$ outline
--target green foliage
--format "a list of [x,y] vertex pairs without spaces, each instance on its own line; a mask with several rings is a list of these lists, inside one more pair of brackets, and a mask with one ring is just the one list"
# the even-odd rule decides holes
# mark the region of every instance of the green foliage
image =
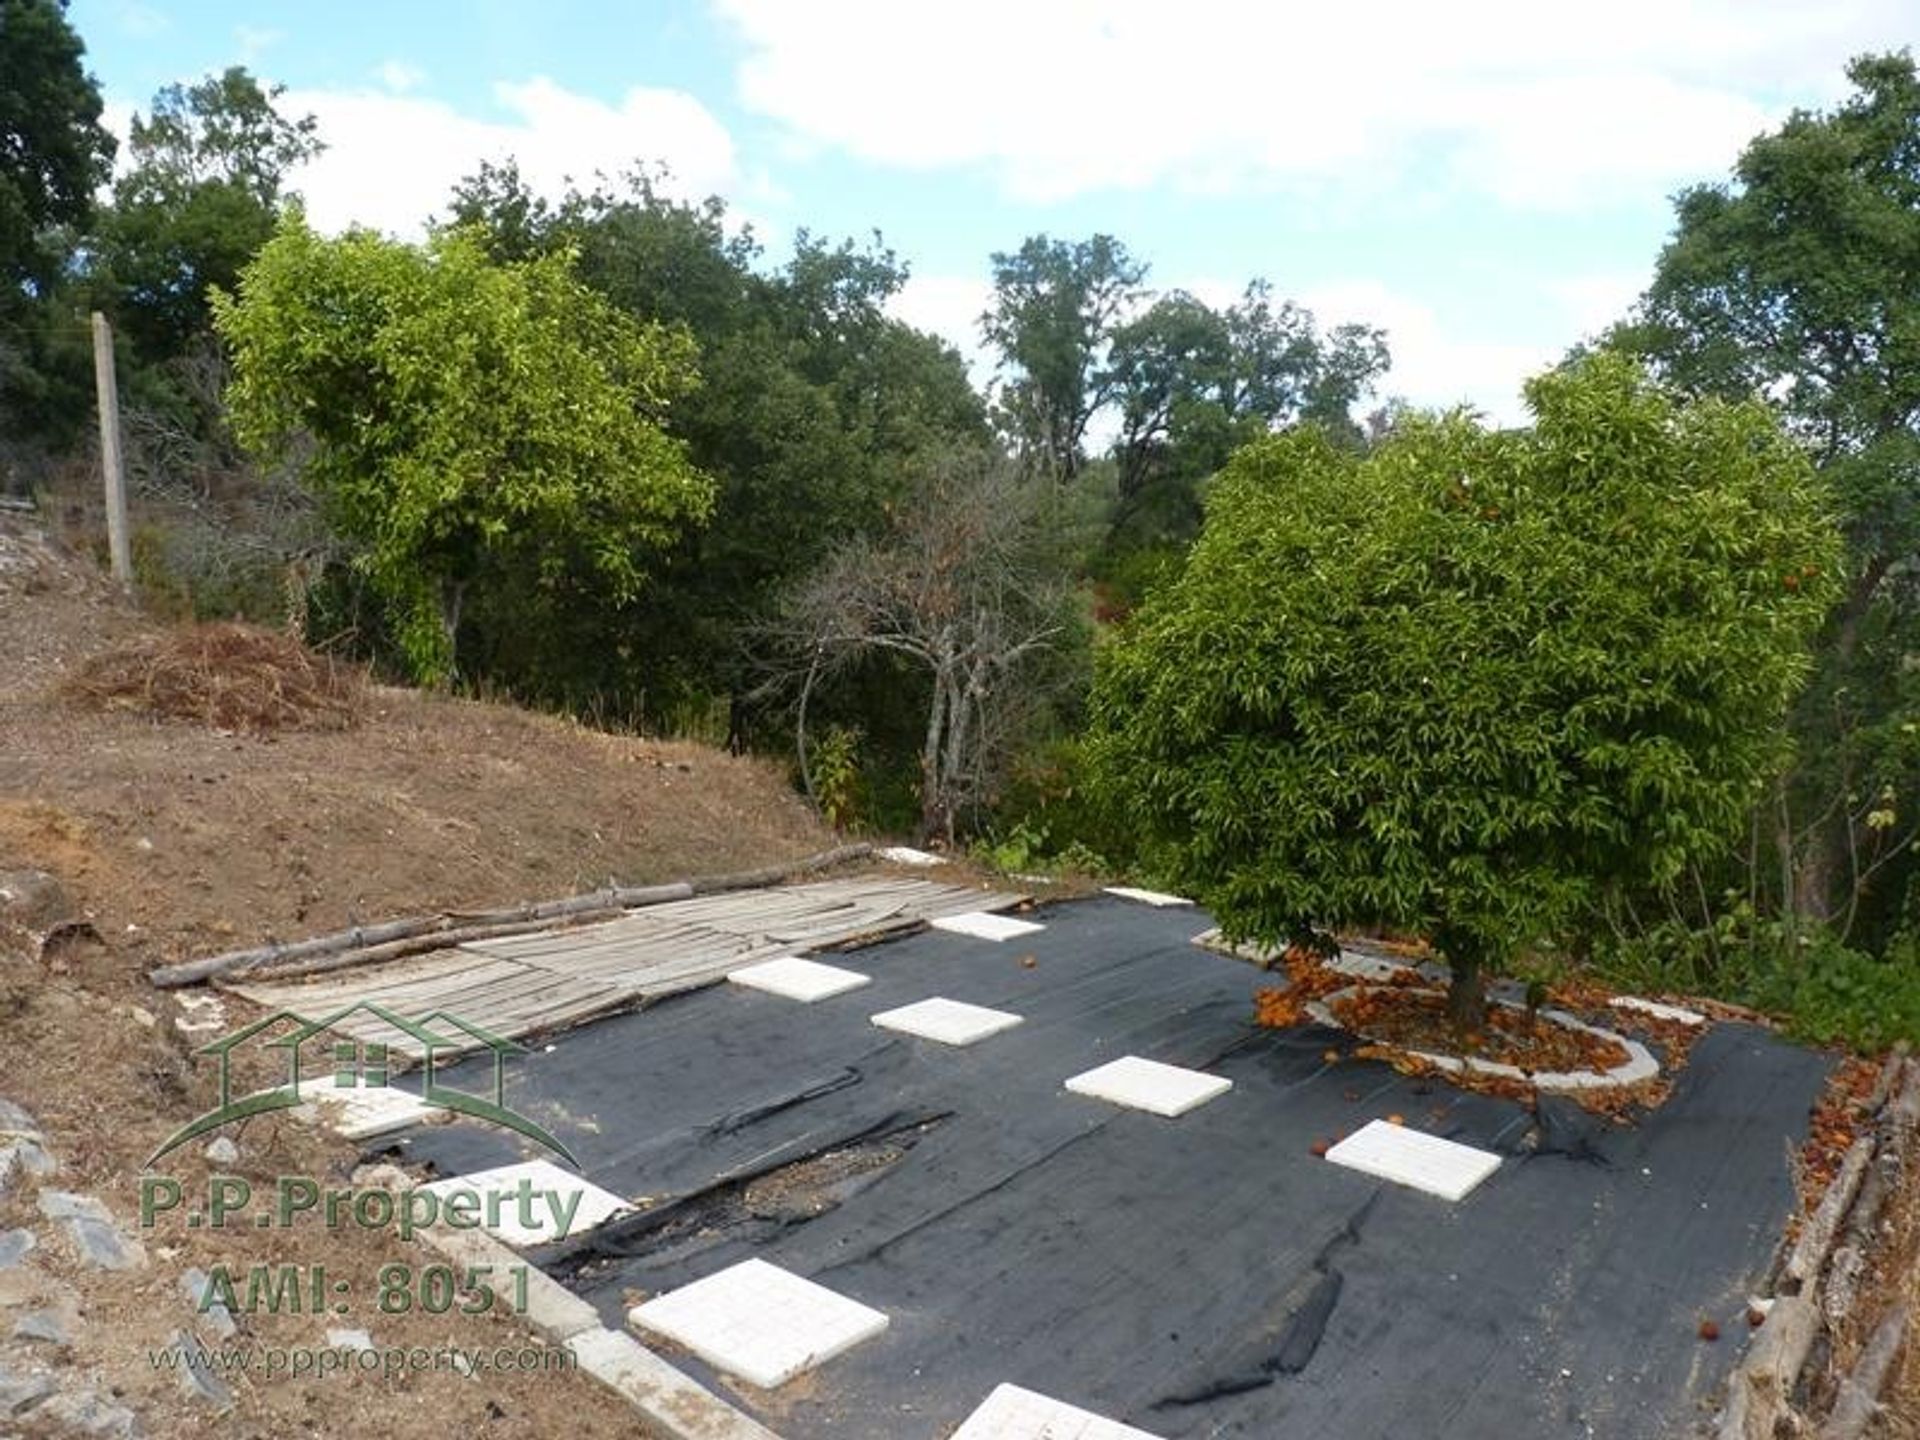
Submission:
[[1742,900],[1727,905],[1711,927],[1692,928],[1672,920],[1631,938],[1614,939],[1598,946],[1592,958],[1598,972],[1614,983],[1633,990],[1707,995],[1783,1018],[1790,1034],[1814,1044],[1842,1043],[1864,1053],[1880,1053],[1898,1041],[1920,1046],[1920,945],[1910,933],[1901,936],[1879,957],[1843,945],[1830,930],[1812,930],[1787,920],[1756,915]]
[[1110,860],[1080,840],[1059,841],[1047,827],[1023,820],[993,829],[969,846],[969,854],[976,862],[1001,873],[1011,875],[1070,875],[1098,879],[1118,873]]
[[1186,541],[1198,528],[1200,487],[1242,444],[1296,423],[1308,420],[1353,443],[1360,437],[1348,412],[1389,364],[1383,332],[1349,324],[1322,337],[1311,314],[1285,301],[1275,305],[1269,284],[1256,279],[1235,305],[1218,312],[1185,292],[1173,292],[1113,331],[1106,371],[1122,421],[1113,451],[1119,467],[1115,530],[1122,547],[1166,537]]
[[987,342],[999,350],[1009,377],[1001,395],[1002,425],[1027,462],[1040,472],[1064,479],[1075,477],[1085,460],[1084,441],[1089,422],[1110,398],[1113,383],[1100,364],[1114,327],[1139,293],[1148,269],[1111,236],[1099,234],[1078,242],[1057,241],[1043,235],[1029,237],[1018,251],[992,255],[994,299],[981,324]]
[[750,234],[731,228],[720,200],[689,204],[670,199],[642,172],[621,187],[572,194],[550,207],[510,167],[488,167],[460,187],[453,209],[457,219],[480,226],[497,258],[521,258],[565,248],[578,253],[578,275],[617,308],[644,320],[684,325],[700,343],[703,385],[676,405],[665,423],[717,486],[711,522],[683,535],[664,563],[659,583],[640,612],[594,612],[547,616],[567,639],[556,646],[549,628],[527,638],[549,665],[541,689],[563,693],[577,685],[681,696],[746,689],[741,629],[765,612],[775,594],[845,538],[880,529],[909,469],[925,451],[985,436],[984,414],[956,351],[886,315],[885,303],[905,280],[905,270],[883,246],[830,245],[802,232],[786,265],[768,268]]
[[1920,808],[1920,754],[1904,739],[1920,711],[1912,658],[1920,649],[1920,596],[1907,572],[1920,545],[1920,80],[1909,52],[1858,58],[1848,69],[1855,91],[1830,111],[1795,113],[1779,130],[1758,136],[1741,155],[1732,184],[1696,186],[1678,197],[1676,229],[1636,315],[1612,335],[1611,344],[1649,358],[1665,378],[1695,394],[1771,396],[1836,493],[1851,552],[1850,586],[1832,612],[1819,652],[1819,671],[1795,720],[1800,762],[1785,793],[1764,819],[1772,856],[1759,857],[1763,880],[1784,860],[1790,876],[1772,903],[1880,944],[1891,931],[1900,895],[1915,873],[1909,824],[1878,838],[1862,828],[1877,794],[1891,785],[1908,815]]
[[98,285],[113,301],[115,317],[146,363],[159,363],[182,355],[209,326],[208,296],[213,289],[232,290],[243,267],[274,233],[287,171],[321,150],[313,117],[285,118],[273,106],[284,87],[265,89],[244,68],[234,67],[186,88],[176,83],[159,91],[146,118],[135,114],[131,124],[129,169],[115,182],[113,204],[102,225]]
[[1835,589],[1839,544],[1806,460],[1760,405],[1676,404],[1619,358],[1603,357],[1529,384],[1534,429],[1491,433],[1466,416],[1407,420],[1364,458],[1309,430],[1257,444],[1238,454],[1211,491],[1205,529],[1180,577],[1153,596],[1131,629],[1103,652],[1094,705],[1094,762],[1115,803],[1134,813],[1184,889],[1202,896],[1234,933],[1278,943],[1309,924],[1381,923],[1431,933],[1456,966],[1462,1005],[1472,1003],[1477,970],[1565,932],[1610,885],[1671,880],[1695,857],[1720,848],[1781,756],[1780,719],[1806,673],[1806,645]]
[[84,47],[66,17],[64,0],[0,0],[0,438],[42,437],[60,443],[71,440],[84,413],[78,381],[84,376],[84,350],[69,307],[56,307],[52,298],[67,274],[74,245],[93,219],[94,195],[109,175],[116,143],[101,123],[102,103],[97,83],[83,69]]
[[443,679],[453,671],[460,612],[467,589],[510,579],[545,595],[563,594],[618,605],[639,594],[654,558],[711,508],[711,487],[659,423],[694,381],[694,346],[684,331],[636,323],[578,282],[564,253],[500,266],[469,233],[442,232],[421,249],[357,230],[337,239],[321,238],[291,215],[245,273],[238,296],[215,295],[216,323],[234,354],[235,378],[229,397],[236,434],[269,462],[306,452],[306,474],[341,532],[363,546],[364,567],[390,609],[401,648],[421,678]]
[[1062,853],[1097,858],[1099,863],[1078,866],[1094,874],[1138,865],[1130,817],[1115,808],[1091,774],[1087,742],[1077,736],[1066,736],[1034,744],[1013,764],[1006,787],[995,809],[991,835],[1028,833],[1039,841],[1031,858],[1037,864]]
[[12,299],[21,291],[44,296],[63,268],[66,251],[59,231],[83,229],[92,216],[94,191],[107,179],[116,144],[101,124],[102,104],[97,84],[82,68],[83,44],[65,17],[65,0],[0,0],[0,137],[4,137],[5,166],[0,166],[0,288]]
[[814,743],[807,758],[812,793],[823,818],[835,829],[845,829],[856,817],[861,775],[859,752],[861,733],[853,727],[833,725]]

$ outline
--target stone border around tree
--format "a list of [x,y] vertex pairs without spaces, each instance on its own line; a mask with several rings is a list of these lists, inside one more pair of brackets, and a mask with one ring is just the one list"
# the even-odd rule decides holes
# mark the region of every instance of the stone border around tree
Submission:
[[[1515,1079],[1547,1091],[1576,1091],[1615,1088],[1637,1084],[1658,1077],[1659,1065],[1645,1045],[1616,1032],[1584,1022],[1564,1011],[1543,1008],[1537,1015],[1543,1020],[1618,1044],[1626,1050],[1628,1059],[1611,1069],[1533,1072],[1503,1062],[1483,1061],[1400,1046],[1394,1047],[1417,1059],[1451,1074]],[[1307,1012],[1316,1022],[1351,1033],[1363,1034],[1337,1018],[1332,1003],[1358,996],[1370,988],[1384,988],[1360,984],[1337,990],[1307,1004]],[[1395,986],[1396,993],[1444,998],[1444,990]],[[1517,1012],[1525,1008],[1506,1001],[1492,1000],[1488,1002]]]

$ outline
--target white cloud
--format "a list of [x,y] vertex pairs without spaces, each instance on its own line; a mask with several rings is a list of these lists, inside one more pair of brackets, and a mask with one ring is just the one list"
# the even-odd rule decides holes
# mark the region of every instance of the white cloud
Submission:
[[170,28],[171,20],[166,14],[141,0],[124,0],[114,10],[114,20],[121,31],[131,37],[141,39],[157,36]]
[[377,68],[376,75],[382,85],[396,93],[404,93],[417,89],[426,77],[425,72],[416,66],[396,59],[388,59]]
[[235,39],[241,63],[249,67],[254,66],[265,53],[280,43],[285,37],[285,32],[279,29],[242,25],[235,29]]
[[1616,321],[1624,320],[1652,278],[1650,270],[1643,271],[1579,275],[1553,280],[1547,287],[1550,296],[1560,307],[1569,322],[1570,344],[1576,340],[1593,338]]
[[996,361],[982,338],[979,320],[991,301],[991,283],[985,277],[912,273],[903,288],[889,299],[888,313],[916,328],[937,335],[955,346],[967,362],[975,385],[983,389],[992,377]]
[[736,151],[729,132],[698,100],[678,90],[634,88],[615,105],[571,92],[545,77],[495,85],[495,96],[511,118],[493,121],[465,115],[439,99],[379,91],[290,90],[279,107],[287,114],[314,113],[328,149],[292,175],[289,185],[304,197],[311,221],[326,231],[356,223],[407,236],[420,234],[425,221],[443,213],[453,185],[485,162],[516,158],[526,179],[540,194],[560,194],[570,179],[589,186],[598,173],[614,178],[641,163],[671,167],[670,192],[696,198],[730,189],[736,178]]
[[1374,186],[1464,186],[1509,204],[1557,208],[1724,171],[1743,142],[1790,102],[1819,101],[1845,88],[1840,69],[1852,53],[1905,40],[1908,0],[1628,0],[1577,9],[1523,0],[1438,5],[1429,0],[1354,0],[1334,6],[1248,5],[1242,0],[978,0],[966,6],[902,6],[891,0],[712,0],[746,43],[738,79],[745,104],[783,124],[796,153],[824,146],[897,167],[988,166],[1018,198],[1037,200],[1168,183],[1209,191],[1250,184],[1328,180]]

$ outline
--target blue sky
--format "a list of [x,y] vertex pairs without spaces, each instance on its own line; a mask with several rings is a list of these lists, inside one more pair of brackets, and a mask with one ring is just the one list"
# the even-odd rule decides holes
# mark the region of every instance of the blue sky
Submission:
[[240,62],[290,90],[282,104],[316,114],[331,150],[295,181],[317,222],[416,233],[458,176],[511,153],[545,189],[640,160],[668,162],[689,194],[720,193],[779,253],[797,226],[836,236],[880,230],[915,272],[898,310],[974,353],[990,254],[1039,231],[1069,238],[1109,231],[1152,265],[1152,281],[1222,302],[1257,274],[1331,324],[1357,318],[1386,326],[1397,363],[1383,390],[1435,406],[1467,401],[1505,420],[1520,415],[1520,380],[1621,311],[1646,281],[1680,185],[1724,176],[1745,140],[1798,105],[1827,105],[1844,93],[1847,57],[1913,41],[1911,0],[1630,0],[1580,9],[1530,0],[1354,0],[1312,7],[1241,0],[972,0],[965,5],[869,0],[514,1],[73,0],[69,11],[118,125],[160,86]]

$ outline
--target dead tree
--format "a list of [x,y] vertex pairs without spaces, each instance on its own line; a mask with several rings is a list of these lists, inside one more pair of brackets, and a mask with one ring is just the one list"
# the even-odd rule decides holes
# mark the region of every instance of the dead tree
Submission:
[[797,694],[802,770],[806,772],[806,705],[816,687],[835,673],[882,654],[902,657],[928,678],[928,701],[919,759],[922,838],[953,840],[958,817],[987,794],[1017,738],[1009,718],[1029,710],[1044,658],[1074,625],[1056,489],[1024,478],[992,455],[961,454],[932,463],[893,511],[891,527],[880,537],[852,539],[792,591],[767,634],[776,662],[769,688]]

